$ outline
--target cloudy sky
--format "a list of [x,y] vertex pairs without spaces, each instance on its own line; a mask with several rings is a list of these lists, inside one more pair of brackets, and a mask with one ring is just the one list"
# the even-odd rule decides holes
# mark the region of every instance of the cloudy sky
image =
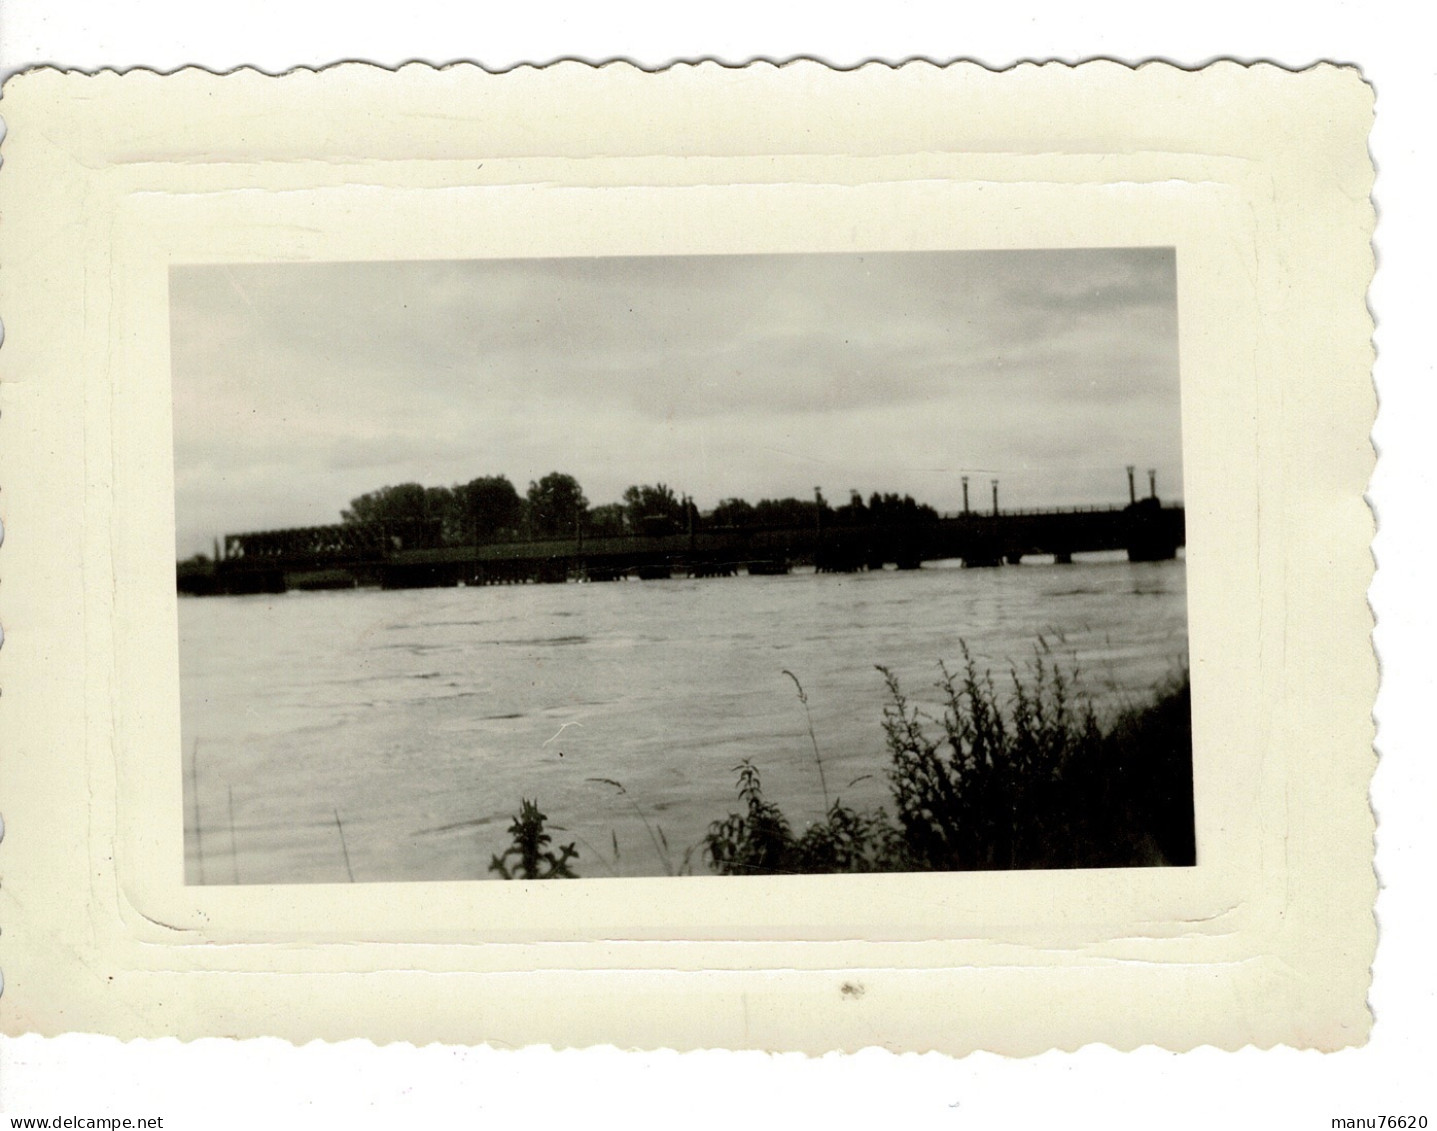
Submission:
[[1175,261],[1171,248],[1090,250],[571,259],[174,267],[170,275],[178,551],[187,556],[227,532],[335,522],[351,497],[405,480],[447,485],[488,474],[506,474],[520,490],[552,469],[574,474],[593,504],[615,501],[629,484],[663,481],[707,508],[724,497],[809,496],[816,485],[837,503],[852,489],[909,493],[946,511],[961,507],[961,474],[974,476],[975,504],[998,477],[1003,507],[1126,502],[1125,464],[1157,468],[1160,494],[1181,496]]

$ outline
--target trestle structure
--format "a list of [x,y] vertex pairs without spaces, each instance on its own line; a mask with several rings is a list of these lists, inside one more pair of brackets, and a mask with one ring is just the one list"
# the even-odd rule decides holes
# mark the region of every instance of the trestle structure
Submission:
[[218,561],[182,563],[178,577],[180,591],[197,595],[278,593],[285,590],[368,586],[407,588],[643,580],[782,575],[796,566],[811,566],[818,573],[848,573],[886,568],[917,569],[925,562],[954,558],[969,567],[995,567],[1043,554],[1064,565],[1077,553],[1123,550],[1133,562],[1171,559],[1185,543],[1185,514],[1181,505],[1164,505],[1151,496],[1122,507],[988,513],[967,512],[940,519],[888,525],[723,528],[671,534],[502,541],[478,545],[445,545],[437,522],[360,523],[227,535]]

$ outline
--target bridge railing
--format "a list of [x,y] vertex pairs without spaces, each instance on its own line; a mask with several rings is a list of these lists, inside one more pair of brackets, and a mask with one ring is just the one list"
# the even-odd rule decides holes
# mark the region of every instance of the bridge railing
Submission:
[[409,548],[438,545],[440,541],[440,525],[437,521],[410,520],[373,523],[352,523],[225,535],[224,556],[226,561],[267,561],[289,559],[352,559],[356,557],[380,557]]
[[[1000,508],[996,514],[991,510],[971,510],[967,512],[943,512],[940,517],[945,520],[1021,517],[1041,517],[1054,515],[1109,514],[1116,515],[1125,513],[1129,506],[1095,505],[1077,505],[1034,508]],[[1182,510],[1182,503],[1165,503],[1161,504],[1163,510]]]

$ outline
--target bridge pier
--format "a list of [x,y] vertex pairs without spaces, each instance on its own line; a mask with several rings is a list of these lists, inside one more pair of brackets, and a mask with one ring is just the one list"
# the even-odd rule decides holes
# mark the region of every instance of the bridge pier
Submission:
[[284,575],[285,589],[306,591],[319,590],[352,589],[358,587],[358,580],[352,571],[340,569],[289,572]]
[[397,589],[432,588],[458,586],[459,574],[453,567],[442,564],[423,563],[410,565],[387,565],[381,570],[379,579],[381,588],[392,590]]
[[1128,560],[1133,563],[1163,561],[1175,559],[1177,546],[1169,541],[1144,541],[1130,545],[1127,549]]
[[703,579],[735,576],[736,569],[731,563],[717,562],[692,563],[689,570],[690,577]]
[[1060,550],[1053,552],[1054,564],[1061,565],[1071,565],[1073,562],[1073,553],[1069,550]]
[[1175,521],[1165,515],[1155,494],[1125,508],[1128,519],[1126,546],[1129,562],[1148,562],[1175,559],[1178,546],[1184,542],[1184,517],[1180,512]]
[[568,561],[561,559],[551,559],[537,564],[533,574],[534,582],[541,584],[564,584],[568,579]]
[[961,559],[965,568],[991,568],[1003,565],[1004,554],[1001,542],[989,532],[972,533],[958,548],[958,555]]
[[815,573],[849,573],[860,572],[865,568],[868,556],[867,548],[850,544],[835,544],[816,547],[814,558]]

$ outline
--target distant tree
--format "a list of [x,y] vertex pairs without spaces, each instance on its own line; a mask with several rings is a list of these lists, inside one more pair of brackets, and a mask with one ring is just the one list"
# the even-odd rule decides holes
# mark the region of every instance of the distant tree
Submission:
[[439,501],[432,498],[423,486],[417,483],[403,483],[364,494],[352,500],[349,507],[340,513],[344,523],[364,523],[390,521],[419,520],[443,516],[432,513],[431,506]]
[[444,487],[425,487],[425,518],[439,521],[442,540],[449,544],[462,540],[461,531],[461,517],[458,496],[454,488]]
[[459,540],[468,543],[480,543],[514,536],[523,528],[525,514],[525,503],[507,476],[482,476],[454,489]]
[[721,501],[714,509],[709,518],[711,525],[719,527],[744,527],[753,525],[756,521],[756,514],[754,506],[745,500],[737,498],[729,498]]
[[858,526],[867,524],[871,517],[868,509],[864,504],[861,494],[854,489],[850,494],[850,502],[834,510],[834,517],[836,524],[844,526]]
[[639,485],[629,487],[623,495],[624,503],[631,528],[648,533],[667,533],[683,528],[687,522],[686,502],[679,499],[671,488],[662,483],[653,486]]
[[[780,499],[762,499],[755,505],[755,517],[758,525],[783,527],[814,526],[819,505],[816,501],[791,498]],[[831,514],[831,510],[823,503],[823,511],[826,521]]]
[[587,513],[588,501],[574,476],[552,471],[537,482],[530,482],[527,494],[527,514],[529,527],[536,536],[572,536]]
[[624,535],[627,531],[627,509],[623,504],[612,503],[595,507],[590,509],[585,531],[596,537],[610,537]]
[[870,498],[868,508],[873,522],[886,525],[909,525],[937,520],[939,516],[934,508],[925,504],[919,504],[909,495],[900,496],[893,493],[883,494],[873,493]]

